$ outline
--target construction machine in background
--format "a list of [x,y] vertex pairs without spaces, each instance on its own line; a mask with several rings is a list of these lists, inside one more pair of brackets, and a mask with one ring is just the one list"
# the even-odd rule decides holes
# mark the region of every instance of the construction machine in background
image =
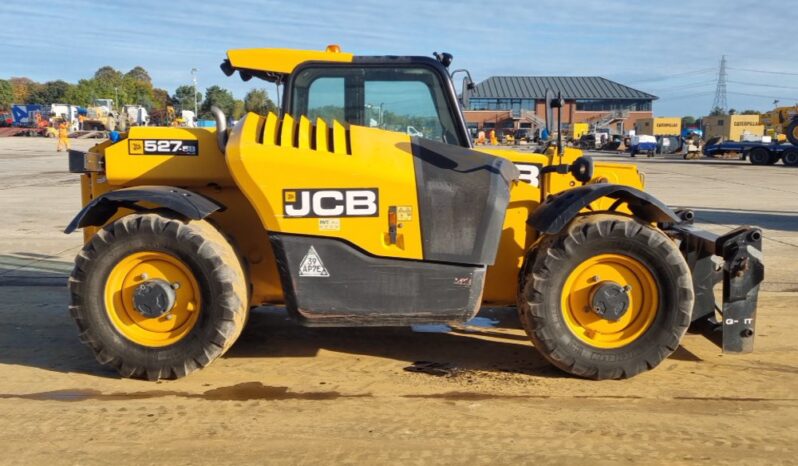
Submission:
[[111,99],[95,99],[92,106],[87,108],[86,116],[83,123],[83,130],[90,131],[112,131],[116,129],[119,116],[115,110],[114,101]]
[[794,115],[791,119],[787,125],[785,129],[785,134],[786,138],[793,146],[798,147],[798,115]]
[[[99,360],[127,377],[154,379],[181,377],[213,362],[237,340],[254,305],[283,305],[296,320],[309,326],[373,326],[466,322],[484,305],[517,306],[520,322],[538,351],[554,365],[571,374],[594,379],[621,379],[654,368],[676,349],[691,323],[715,329],[725,352],[747,352],[753,349],[757,293],[763,274],[760,229],[742,226],[720,236],[697,228],[690,209],[673,209],[644,191],[644,177],[634,165],[594,161],[577,149],[565,147],[560,136],[535,152],[473,146],[449,70],[452,56],[356,56],[332,45],[323,51],[272,49],[230,50],[221,68],[226,74],[281,83],[285,88],[279,115],[247,113],[229,130],[225,114],[213,107],[216,129],[133,127],[115,142],[104,141],[86,152],[70,151],[70,168],[81,176],[83,206],[65,232],[83,228],[84,243],[69,280],[71,313],[82,338]],[[547,126],[550,133],[562,134],[552,115],[562,109],[563,101],[547,91]],[[386,129],[369,126],[368,105],[380,105]],[[722,299],[716,303],[714,286],[722,286]]]
[[[773,141],[781,142],[785,141],[791,132],[788,128],[793,121],[798,117],[798,105],[788,106],[777,107],[767,112],[760,114],[760,122],[764,127],[764,134],[771,137]],[[792,138],[798,141],[798,134],[794,134]],[[793,144],[798,144],[794,141]]]
[[572,123],[569,128],[568,135],[568,140],[571,142],[578,142],[582,137],[590,132],[590,123]]
[[150,112],[150,124],[153,126],[158,126],[165,127],[174,126],[177,118],[174,106],[168,105],[163,108],[159,109],[155,109]]
[[149,124],[150,118],[148,111],[143,105],[132,105],[124,105],[120,114],[120,121],[124,119],[126,127],[141,126],[145,126]]

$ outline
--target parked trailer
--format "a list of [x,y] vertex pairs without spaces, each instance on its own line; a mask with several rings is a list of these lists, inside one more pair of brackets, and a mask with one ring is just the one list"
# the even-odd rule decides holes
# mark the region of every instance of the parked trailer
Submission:
[[772,165],[776,163],[780,160],[787,166],[798,166],[798,147],[791,144],[773,142],[769,143],[757,142],[734,142],[728,141],[714,144],[709,144],[705,145],[703,151],[704,155],[711,157],[728,153],[737,153],[741,154],[743,159],[748,159],[753,165]]
[[36,115],[42,118],[43,106],[38,104],[12,104],[12,111],[13,125],[19,127],[33,127],[37,126]]

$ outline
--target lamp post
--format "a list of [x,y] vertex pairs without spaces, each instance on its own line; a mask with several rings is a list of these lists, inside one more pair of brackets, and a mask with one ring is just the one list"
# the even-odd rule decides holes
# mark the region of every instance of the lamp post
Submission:
[[193,84],[194,96],[194,117],[198,119],[198,111],[197,90],[197,80],[196,76],[198,69],[196,68],[192,68],[191,71]]

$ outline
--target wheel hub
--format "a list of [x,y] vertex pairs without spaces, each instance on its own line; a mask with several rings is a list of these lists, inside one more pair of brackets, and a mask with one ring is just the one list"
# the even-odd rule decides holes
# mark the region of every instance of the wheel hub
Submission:
[[617,321],[629,310],[630,300],[628,294],[630,290],[629,286],[624,287],[613,281],[604,281],[597,285],[592,292],[591,301],[591,309],[599,316],[610,321]]
[[159,317],[169,312],[175,304],[176,298],[176,294],[171,284],[162,279],[155,279],[146,281],[136,286],[133,296],[133,300],[134,308],[142,315],[149,318]]

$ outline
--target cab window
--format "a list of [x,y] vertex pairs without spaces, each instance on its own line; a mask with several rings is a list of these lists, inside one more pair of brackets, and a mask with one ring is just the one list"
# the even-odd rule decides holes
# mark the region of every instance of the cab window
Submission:
[[333,120],[363,126],[374,127],[429,139],[450,144],[464,145],[455,123],[456,119],[449,105],[439,76],[432,70],[422,66],[370,66],[366,67],[344,66],[305,67],[296,75],[292,87],[289,113],[294,116],[305,115],[312,120],[322,118],[329,123]]

